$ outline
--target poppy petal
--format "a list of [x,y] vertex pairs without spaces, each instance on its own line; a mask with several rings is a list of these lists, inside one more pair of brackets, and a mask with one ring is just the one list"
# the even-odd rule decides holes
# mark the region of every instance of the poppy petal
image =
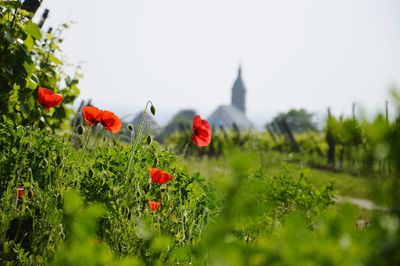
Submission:
[[153,211],[157,211],[158,210],[160,205],[159,202],[153,201],[148,201],[149,208]]
[[193,124],[192,129],[193,127],[193,132],[192,139],[195,145],[201,147],[209,145],[211,142],[211,127],[207,121],[203,119],[198,115],[195,115],[193,120]]
[[104,111],[102,112],[101,123],[105,129],[115,133],[119,132],[122,126],[122,122],[120,120],[113,112],[108,111]]
[[102,112],[101,110],[95,107],[91,106],[84,106],[82,109],[83,117],[89,127],[95,123],[97,123],[101,122]]
[[195,115],[193,119],[193,130],[197,129],[197,128],[201,127],[201,123],[202,119],[201,119],[200,115]]

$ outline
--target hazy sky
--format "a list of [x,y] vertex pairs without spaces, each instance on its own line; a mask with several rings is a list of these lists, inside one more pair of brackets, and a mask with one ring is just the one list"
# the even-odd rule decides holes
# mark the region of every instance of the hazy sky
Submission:
[[36,17],[40,17],[43,8],[50,8],[50,14],[44,28],[70,21],[77,22],[65,32],[64,53],[71,63],[82,61],[84,77],[80,83],[81,93],[80,99],[91,98],[96,106],[114,111],[119,115],[135,113],[142,109],[149,98],[157,107],[159,122],[164,123],[178,110],[184,108],[193,108],[206,118],[219,104],[229,104],[231,95],[231,88],[236,77],[239,61],[243,67],[243,79],[247,88],[247,102],[248,116],[257,124],[262,124],[279,111],[302,107],[312,111],[324,111],[329,105],[336,114],[351,112],[351,102],[356,101],[370,110],[382,109],[392,83],[400,84],[400,0],[270,0],[116,0],[110,1],[44,0]]

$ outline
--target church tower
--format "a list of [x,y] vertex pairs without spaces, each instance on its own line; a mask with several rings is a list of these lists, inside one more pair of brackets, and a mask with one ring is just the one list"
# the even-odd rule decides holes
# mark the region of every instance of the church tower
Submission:
[[244,114],[246,110],[245,105],[245,98],[246,90],[243,83],[241,76],[241,65],[239,65],[238,74],[237,78],[234,83],[232,90],[232,99],[231,104],[240,110],[241,110]]

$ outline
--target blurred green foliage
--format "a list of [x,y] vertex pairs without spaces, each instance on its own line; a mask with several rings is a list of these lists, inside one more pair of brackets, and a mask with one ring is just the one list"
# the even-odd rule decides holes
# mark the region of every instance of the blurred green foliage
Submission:
[[279,119],[284,119],[288,124],[294,133],[301,133],[309,131],[315,131],[317,130],[317,126],[315,122],[313,120],[314,114],[312,113],[307,112],[307,110],[303,109],[290,109],[290,110],[284,113],[279,113],[276,117],[271,120],[273,121]]
[[160,142],[163,142],[169,137],[173,134],[177,132],[183,132],[192,128],[192,122],[194,115],[197,113],[193,110],[182,110],[177,113],[168,123],[161,131],[157,138]]

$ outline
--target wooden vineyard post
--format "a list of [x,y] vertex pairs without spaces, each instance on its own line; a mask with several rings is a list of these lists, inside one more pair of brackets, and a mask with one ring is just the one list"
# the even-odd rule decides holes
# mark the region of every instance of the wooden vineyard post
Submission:
[[271,124],[267,124],[266,127],[266,128],[272,139],[275,144],[277,144],[277,140],[273,131],[272,128]]
[[292,147],[292,151],[296,152],[300,152],[300,147],[295,139],[295,138],[292,131],[290,127],[284,118],[282,118],[280,119],[283,127],[286,133],[287,138]]
[[33,16],[34,15],[40,6],[42,2],[42,0],[26,0],[22,3],[21,8],[21,9],[25,10],[29,12],[33,13]]
[[332,167],[333,169],[335,166],[335,149],[336,145],[334,137],[332,132],[331,131],[329,123],[331,118],[331,115],[330,108],[327,109],[328,114],[327,125],[326,139],[328,146],[327,157],[328,165]]
[[387,124],[389,125],[389,120],[388,107],[388,103],[389,105],[388,101],[385,101],[385,116]]
[[291,146],[292,151],[297,152],[301,151],[300,150],[300,148],[297,142],[294,137],[292,132],[289,126],[284,118],[278,118],[274,120],[280,131],[284,136],[286,140]]

